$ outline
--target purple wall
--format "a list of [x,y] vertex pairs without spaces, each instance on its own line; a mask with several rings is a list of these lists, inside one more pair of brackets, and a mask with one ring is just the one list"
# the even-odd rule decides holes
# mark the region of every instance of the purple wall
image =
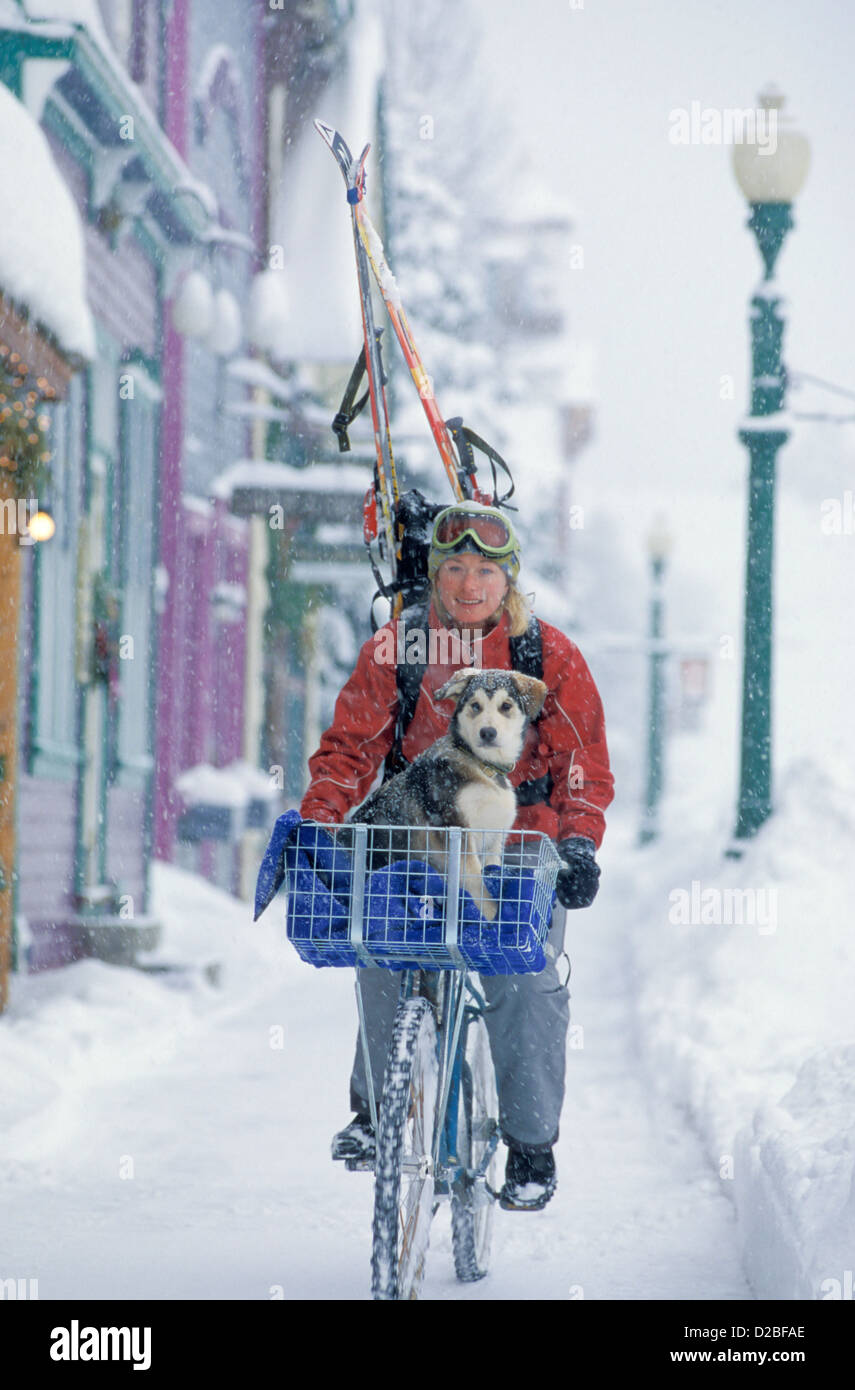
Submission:
[[[216,417],[212,363],[172,330],[168,305],[164,321],[163,369],[164,407],[162,441],[161,560],[171,580],[160,624],[155,791],[155,854],[164,859],[174,858],[180,800],[172,790],[178,773],[203,761],[221,766],[242,755],[246,625],[244,614],[233,623],[218,619],[210,599],[218,582],[246,585],[248,573],[248,523],[232,518],[221,503],[204,510],[184,499],[190,460],[183,457],[185,434],[201,437],[205,452],[195,455],[222,468],[248,450],[249,427],[240,426],[244,443],[234,441],[223,450],[222,435],[234,433],[232,419]],[[219,38],[200,0],[175,0],[167,38],[165,133],[191,165],[193,62],[199,63],[204,45]],[[263,243],[265,188],[263,7],[251,8],[252,72],[246,80],[249,102],[246,111],[252,236]],[[225,135],[222,127],[211,128],[211,140],[196,151],[201,165],[193,171],[209,180],[219,194],[217,171],[229,152],[215,143]],[[224,4],[222,36],[227,39],[230,26],[245,34],[249,15],[238,5]],[[205,496],[201,480],[189,487]]]
[[[242,756],[244,685],[246,647],[246,624],[245,611],[237,621],[221,621],[216,624],[215,675],[217,698],[215,713],[216,762],[219,766],[227,764]],[[247,524],[244,520],[232,517],[226,512],[223,504],[219,504],[217,520],[219,557],[218,570],[220,580],[246,589],[248,574],[248,557]]]
[[[173,329],[168,308],[163,319],[162,379],[164,391],[161,440],[160,534],[160,558],[169,576],[169,587],[160,624],[156,713],[154,854],[167,860],[173,856],[177,810],[171,786],[179,769],[180,691],[178,664],[185,638],[184,623],[189,597],[183,590],[180,550],[182,530],[181,483],[184,371],[182,338]],[[167,27],[164,130],[180,154],[186,153],[188,85],[188,0],[174,0]]]

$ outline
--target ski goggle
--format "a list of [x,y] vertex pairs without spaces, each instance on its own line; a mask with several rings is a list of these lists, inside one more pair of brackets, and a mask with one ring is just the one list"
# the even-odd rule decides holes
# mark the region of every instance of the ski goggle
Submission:
[[509,526],[501,514],[483,511],[473,512],[449,511],[439,515],[436,521],[431,546],[439,552],[452,551],[468,538],[488,557],[506,557],[516,549],[516,540]]

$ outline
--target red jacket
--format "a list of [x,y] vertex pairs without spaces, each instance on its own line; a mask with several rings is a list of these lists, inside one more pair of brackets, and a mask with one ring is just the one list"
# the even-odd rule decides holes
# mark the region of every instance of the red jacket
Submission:
[[[610,771],[601,699],[589,670],[576,645],[557,629],[541,621],[543,652],[543,678],[549,690],[539,720],[529,730],[522,755],[510,777],[513,785],[551,773],[554,783],[549,801],[519,808],[514,828],[543,831],[555,840],[578,835],[589,837],[599,848],[605,829],[604,811],[613,799],[613,778]],[[355,669],[337,698],[333,723],[322,737],[318,751],[309,760],[311,781],[300,808],[304,819],[340,822],[365,799],[393,742],[397,701],[396,668],[392,658],[395,624],[388,623],[363,644]],[[425,671],[414,716],[403,740],[403,754],[410,762],[446,732],[454,708],[452,700],[437,702],[433,694],[464,663],[461,659],[448,665],[430,664]],[[485,669],[511,669],[506,613],[497,626],[482,639],[479,664]],[[432,605],[429,618],[430,627],[439,630],[441,626]]]

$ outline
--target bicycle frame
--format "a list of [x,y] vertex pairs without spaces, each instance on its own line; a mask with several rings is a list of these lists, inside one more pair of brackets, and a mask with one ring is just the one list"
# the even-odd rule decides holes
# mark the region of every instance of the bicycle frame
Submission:
[[[420,996],[428,999],[436,1012],[438,1024],[438,1099],[430,1159],[436,1197],[449,1197],[455,1184],[464,1181],[474,1183],[484,1179],[499,1142],[498,1124],[490,1136],[477,1171],[466,1170],[458,1157],[458,1132],[459,1102],[465,1051],[465,1025],[486,1012],[486,1003],[469,978],[469,972],[465,967],[458,971],[407,970],[403,972],[400,999]],[[369,1093],[370,1112],[376,1133],[378,1120],[377,1102],[369,1053],[359,970],[356,985],[361,1042]]]

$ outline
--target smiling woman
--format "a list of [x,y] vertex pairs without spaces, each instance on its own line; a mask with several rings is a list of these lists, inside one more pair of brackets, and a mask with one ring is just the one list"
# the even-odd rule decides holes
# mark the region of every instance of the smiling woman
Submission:
[[448,559],[441,565],[436,577],[436,594],[445,612],[441,615],[460,627],[492,628],[500,618],[509,584],[506,575],[497,563],[473,554],[463,554]]
[[[605,828],[604,811],[614,796],[600,698],[588,668],[574,644],[558,630],[531,616],[517,586],[520,552],[510,521],[497,509],[466,502],[447,508],[435,518],[428,560],[430,603],[408,611],[409,633],[453,631],[462,637],[445,661],[435,659],[439,644],[422,643],[422,661],[411,655],[410,641],[396,642],[399,665],[389,663],[389,649],[398,635],[398,623],[390,622],[363,645],[356,668],[336,701],[334,720],[309,763],[311,782],[300,808],[303,818],[328,823],[367,819],[383,825],[390,778],[398,771],[415,786],[438,749],[453,749],[458,762],[469,728],[455,722],[456,699],[468,680],[476,692],[487,682],[494,705],[488,719],[477,700],[472,707],[476,772],[468,774],[480,809],[493,786],[490,775],[502,771],[503,827],[544,832],[555,840],[563,862],[556,886],[561,907],[588,907],[596,894],[600,872],[594,858]],[[510,1150],[501,1205],[512,1210],[538,1210],[550,1200],[556,1183],[553,1156],[563,1098],[568,995],[554,964],[562,949],[562,913],[553,922],[546,967],[539,973],[481,980],[489,1005],[490,1042],[496,1067],[503,1138]],[[370,1059],[367,1065],[358,1045],[351,1080],[352,1122],[333,1139],[333,1158],[374,1158],[366,1065],[370,1066],[375,1094],[380,1094],[387,1048],[398,999],[399,976],[385,970],[365,970],[360,980]],[[461,807],[447,778],[417,824],[496,827],[469,803]],[[523,722],[520,700],[509,693],[527,682],[541,693]],[[481,672],[467,670],[463,650],[474,638]],[[505,720],[516,713],[520,740],[508,740]],[[366,802],[382,768],[385,787]]]

